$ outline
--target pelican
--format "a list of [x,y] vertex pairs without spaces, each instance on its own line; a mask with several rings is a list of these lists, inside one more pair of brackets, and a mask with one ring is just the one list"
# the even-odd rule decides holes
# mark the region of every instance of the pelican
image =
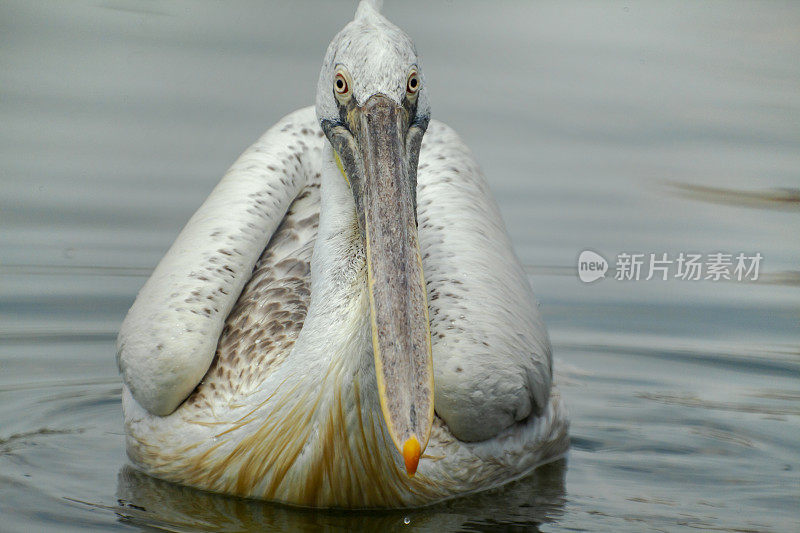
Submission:
[[472,154],[451,128],[431,118],[428,92],[412,40],[380,13],[380,1],[362,0],[355,15],[328,47],[319,78],[315,106],[295,111],[279,121],[240,156],[178,236],[139,293],[121,327],[117,344],[128,455],[136,466],[151,476],[211,491],[308,507],[362,508],[419,506],[508,483],[565,454],[568,444],[566,412],[553,385],[550,343],[528,280],[512,248],[496,204]]

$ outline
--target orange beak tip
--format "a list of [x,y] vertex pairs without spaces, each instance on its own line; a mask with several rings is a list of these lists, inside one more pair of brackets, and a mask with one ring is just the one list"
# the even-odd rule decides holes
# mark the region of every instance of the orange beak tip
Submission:
[[403,445],[403,456],[407,473],[410,477],[414,476],[417,469],[421,452],[420,442],[415,437],[411,436]]

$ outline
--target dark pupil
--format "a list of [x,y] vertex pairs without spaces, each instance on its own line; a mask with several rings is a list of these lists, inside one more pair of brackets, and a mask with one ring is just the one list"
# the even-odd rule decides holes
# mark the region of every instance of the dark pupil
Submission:
[[338,79],[336,83],[337,83],[337,88],[341,90],[344,88],[344,84],[343,80],[339,79]]
[[416,86],[417,84],[417,82],[416,78],[412,78],[409,83],[410,86],[413,90]]

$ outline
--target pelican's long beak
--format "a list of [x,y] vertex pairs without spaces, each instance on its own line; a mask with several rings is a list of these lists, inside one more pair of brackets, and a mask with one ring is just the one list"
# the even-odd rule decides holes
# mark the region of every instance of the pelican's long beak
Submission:
[[362,107],[352,106],[347,115],[350,135],[329,133],[343,170],[353,190],[359,223],[366,245],[369,293],[375,368],[382,412],[389,432],[404,461],[407,473],[413,475],[429,438],[434,412],[434,387],[427,299],[419,246],[416,218],[416,168],[424,125],[409,125],[408,111],[384,95],[371,96]]

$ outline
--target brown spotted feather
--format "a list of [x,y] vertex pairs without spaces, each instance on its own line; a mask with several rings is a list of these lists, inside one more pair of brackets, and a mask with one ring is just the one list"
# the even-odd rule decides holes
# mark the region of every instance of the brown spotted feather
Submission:
[[252,275],[226,320],[213,362],[202,381],[186,402],[189,406],[203,405],[207,401],[217,402],[249,394],[276,368],[291,351],[303,326],[310,299],[310,263],[319,220],[319,177],[317,176],[294,201],[254,267]]

